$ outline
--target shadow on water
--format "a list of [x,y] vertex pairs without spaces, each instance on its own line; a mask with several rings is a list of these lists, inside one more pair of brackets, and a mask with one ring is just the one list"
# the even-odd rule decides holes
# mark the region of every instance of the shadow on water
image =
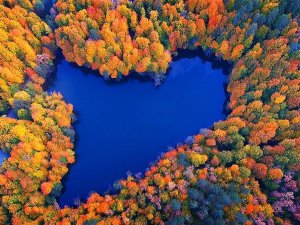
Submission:
[[[232,64],[227,61],[218,58],[211,54],[205,53],[200,47],[196,50],[179,50],[177,55],[172,57],[172,61],[175,62],[182,59],[192,59],[198,56],[203,64],[207,62],[211,63],[211,67],[213,70],[217,69],[221,69],[224,75],[230,75],[232,68]],[[127,76],[122,76],[121,79],[106,79],[101,76],[97,70],[93,70],[85,66],[79,66],[75,63],[70,63],[70,65],[73,69],[80,70],[83,75],[88,76],[93,76],[100,77],[104,80],[106,84],[112,86],[121,85],[131,80],[137,80],[142,83],[153,82],[153,80],[150,76],[145,73],[143,74],[139,74],[133,71]],[[57,78],[57,66],[54,72],[47,80],[44,86],[45,90],[49,87],[53,86]],[[55,65],[59,65],[64,61],[64,57],[61,51],[62,50],[58,50],[57,56],[54,62]],[[168,74],[173,70],[170,66],[167,70],[166,74]],[[225,88],[225,92],[227,93],[226,89],[227,87],[227,83],[225,83],[226,87]]]
[[200,48],[196,49],[198,50],[179,50],[177,56],[173,57],[173,61],[175,61],[186,58],[192,58],[199,57],[202,63],[206,63],[207,62],[211,63],[212,70],[213,69],[221,69],[224,75],[228,75],[230,74],[232,69],[232,65],[230,62],[223,60],[220,58],[216,57],[212,54],[211,53],[207,53]]
[[[208,56],[201,50],[195,51],[181,50],[178,55],[173,57],[173,61],[167,73],[166,81],[160,86],[155,88],[150,76],[143,76],[133,73],[119,81],[113,80],[106,80],[99,76],[98,72],[85,67],[80,67],[72,63],[67,63],[63,58],[62,53],[58,56],[55,63],[58,67],[53,75],[47,81],[45,87],[50,92],[56,91],[61,92],[67,102],[74,104],[74,111],[78,120],[73,124],[76,132],[75,141],[76,163],[69,167],[69,173],[61,180],[64,185],[62,194],[58,200],[60,205],[72,205],[74,198],[85,200],[90,191],[96,191],[102,193],[116,193],[112,186],[114,181],[125,177],[126,171],[131,170],[133,174],[144,170],[150,162],[154,162],[157,156],[166,150],[168,146],[181,142],[189,135],[195,134],[201,128],[211,127],[214,122],[225,118],[228,112],[225,106],[229,96],[226,91],[227,83],[227,76],[231,71],[231,65],[212,56]],[[180,111],[180,119],[175,117],[176,111]],[[130,110],[133,106],[138,112]],[[188,73],[181,77],[180,73]],[[192,96],[184,96],[188,92]],[[202,118],[206,121],[196,121]],[[149,116],[145,118],[144,114]],[[140,149],[143,149],[142,155]]]
[[228,106],[230,95],[227,91],[227,87],[229,82],[229,76],[232,71],[233,65],[233,63],[231,63],[222,59],[217,57],[213,54],[211,52],[207,53],[201,48],[196,49],[198,50],[179,50],[177,56],[173,57],[173,61],[176,61],[185,58],[191,58],[200,57],[201,63],[204,63],[203,64],[207,62],[211,63],[211,66],[213,70],[217,69],[221,69],[223,73],[226,77],[226,79],[223,85],[224,93],[226,97],[226,99],[223,104],[223,114],[227,116],[230,112],[230,108],[229,110]]

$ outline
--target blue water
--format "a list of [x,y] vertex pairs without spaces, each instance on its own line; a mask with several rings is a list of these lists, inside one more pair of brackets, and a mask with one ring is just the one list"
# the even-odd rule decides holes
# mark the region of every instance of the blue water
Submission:
[[0,148],[0,165],[1,165],[3,161],[9,157],[10,156],[6,153],[4,153]]
[[76,154],[76,163],[70,167],[70,171],[63,183],[65,188],[59,200],[60,205],[72,205],[77,198],[86,199],[91,191],[103,192],[112,187],[114,181],[126,177],[126,172],[130,171],[133,173],[144,172],[151,162],[155,161],[161,153],[167,150],[168,146],[176,146],[177,142],[182,142],[188,136],[197,133],[200,128],[210,127],[215,122],[225,118],[223,111],[225,99],[224,84],[226,77],[221,69],[213,69],[211,62],[203,61],[198,57],[179,59],[171,64],[171,70],[167,74],[167,80],[160,86],[156,88],[150,80],[144,79],[132,78],[122,82],[108,82],[91,71],[77,67],[63,60],[59,63],[57,76],[47,91],[58,91],[62,93],[67,102],[73,104],[78,120],[74,125],[77,136],[75,148]]

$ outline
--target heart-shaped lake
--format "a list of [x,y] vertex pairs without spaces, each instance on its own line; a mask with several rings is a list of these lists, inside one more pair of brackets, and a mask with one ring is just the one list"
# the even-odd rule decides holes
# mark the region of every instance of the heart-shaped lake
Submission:
[[178,59],[172,63],[165,82],[160,87],[155,87],[151,81],[134,78],[127,79],[123,82],[107,82],[102,78],[96,76],[94,72],[74,66],[63,60],[59,63],[57,76],[48,90],[61,92],[67,102],[73,104],[78,120],[75,124],[75,129],[77,136],[75,149],[76,153],[76,163],[72,165],[64,183],[65,190],[59,200],[61,205],[67,204],[72,205],[77,197],[86,198],[91,191],[104,192],[118,179],[126,177],[126,172],[131,171],[132,173],[143,172],[162,152],[167,150],[168,146],[175,146],[178,142],[182,142],[187,136],[195,134],[201,128],[211,127],[214,122],[225,118],[223,111],[225,99],[224,84],[226,77],[221,69],[212,68],[212,63],[196,57]]

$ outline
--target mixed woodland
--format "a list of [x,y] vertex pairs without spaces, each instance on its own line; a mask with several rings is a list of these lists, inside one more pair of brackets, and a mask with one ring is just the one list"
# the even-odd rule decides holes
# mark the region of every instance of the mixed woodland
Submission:
[[[124,224],[137,225],[156,224],[163,225],[200,224],[288,225],[300,223],[300,110],[300,31],[299,26],[300,4],[298,0],[126,0],[59,0],[53,4],[42,0],[0,0],[0,116],[0,149],[10,155],[0,166],[0,224],[27,225],[53,224],[62,225],[119,225]],[[55,71],[55,59],[60,50],[67,61],[95,70],[106,79],[120,79],[134,72],[152,77],[156,85],[161,84],[172,60],[182,48],[194,51],[201,49],[206,55],[230,62],[233,66],[227,89],[229,97],[227,106],[229,112],[226,119],[215,123],[213,127],[201,130],[159,157],[142,176],[131,175],[115,183],[116,194],[108,195],[92,193],[85,202],[78,202],[76,207],[60,207],[56,201],[62,190],[62,178],[67,174],[70,164],[75,163],[74,140],[75,133],[72,126],[75,119],[72,105],[65,102],[61,93],[48,93],[45,83]],[[195,99],[195,104],[201,105],[201,99]],[[102,144],[94,142],[100,149]]]

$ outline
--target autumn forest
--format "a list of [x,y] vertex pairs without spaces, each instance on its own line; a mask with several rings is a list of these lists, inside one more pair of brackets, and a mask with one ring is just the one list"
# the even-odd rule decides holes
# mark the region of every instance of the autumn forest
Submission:
[[[52,0],[0,0],[0,150],[8,156],[0,165],[0,225],[29,225],[145,225],[149,224],[166,225],[291,225],[300,223],[300,49],[300,0]],[[182,143],[160,155],[141,176],[130,175],[114,184],[114,192],[108,194],[92,192],[86,200],[74,206],[60,206],[57,201],[63,190],[63,180],[69,172],[71,164],[76,164],[76,138],[74,126],[76,111],[71,103],[66,101],[60,92],[47,92],[47,82],[55,75],[58,58],[62,56],[65,60],[79,67],[93,71],[94,75],[114,83],[132,76],[148,77],[153,86],[163,86],[168,79],[167,73],[172,62],[184,49],[193,52],[201,51],[206,57],[213,57],[215,61],[232,65],[226,88],[226,118],[190,136]],[[195,99],[193,103],[201,105],[201,99]],[[143,145],[139,152],[143,155]]]

